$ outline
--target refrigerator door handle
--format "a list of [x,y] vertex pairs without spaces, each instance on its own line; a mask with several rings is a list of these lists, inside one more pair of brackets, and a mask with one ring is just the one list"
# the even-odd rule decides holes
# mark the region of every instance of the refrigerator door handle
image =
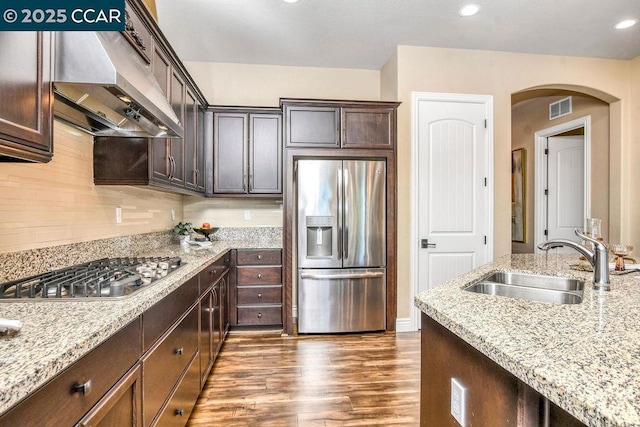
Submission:
[[343,206],[342,187],[343,183],[342,178],[342,169],[340,166],[337,170],[337,186],[336,190],[337,198],[337,249],[337,256],[338,260],[342,260],[343,251],[344,243],[342,238],[343,228]]
[[352,273],[336,274],[325,274],[308,272],[304,272],[300,274],[301,279],[327,280],[340,279],[363,279],[384,277],[384,272],[380,271],[378,272]]
[[[342,171],[343,173],[344,210],[343,218],[348,218],[350,214],[349,197],[348,198],[349,186],[349,178],[348,171],[345,167]],[[342,237],[343,251],[342,255],[344,260],[348,260],[349,256],[349,231],[348,222],[344,220]]]

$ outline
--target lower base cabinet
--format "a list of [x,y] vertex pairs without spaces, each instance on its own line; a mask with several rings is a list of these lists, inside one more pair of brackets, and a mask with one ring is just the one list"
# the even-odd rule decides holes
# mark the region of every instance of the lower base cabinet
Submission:
[[142,425],[141,395],[142,391],[142,384],[141,366],[138,364],[127,374],[95,405],[93,409],[78,422],[77,426],[81,427],[100,426],[134,426],[138,427]]
[[164,427],[181,427],[185,425],[190,415],[201,390],[200,385],[200,379],[199,358],[194,356],[184,376],[159,417],[156,425]]
[[451,379],[454,378],[466,388],[466,425],[471,426],[558,426],[568,427],[583,426],[576,418],[552,403],[470,345],[428,316],[422,313],[421,340],[421,371],[420,426],[460,426],[451,414]]
[[228,331],[229,252],[210,265],[101,344],[0,417],[0,426],[133,426],[185,426]]

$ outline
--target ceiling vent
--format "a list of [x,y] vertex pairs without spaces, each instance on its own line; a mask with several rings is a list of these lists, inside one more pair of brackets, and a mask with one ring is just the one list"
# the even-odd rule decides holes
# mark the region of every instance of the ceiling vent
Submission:
[[562,116],[564,116],[572,113],[572,97],[570,96],[552,103],[549,106],[549,120],[552,120]]

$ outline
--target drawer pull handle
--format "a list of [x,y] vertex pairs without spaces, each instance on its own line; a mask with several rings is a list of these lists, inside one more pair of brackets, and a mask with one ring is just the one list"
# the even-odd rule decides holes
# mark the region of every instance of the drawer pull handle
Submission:
[[258,255],[257,258],[259,260],[263,259],[262,258],[262,255]]
[[260,293],[258,293],[258,298],[262,298],[262,294]]
[[257,317],[260,318],[262,318],[262,313],[258,313]]
[[257,276],[258,279],[261,279],[262,278],[262,274],[260,273],[258,273]]
[[176,409],[175,411],[175,415],[178,416],[183,416],[184,414],[184,410],[182,409]]
[[77,383],[73,385],[72,390],[73,393],[79,393],[84,396],[88,395],[91,392],[92,388],[92,382],[93,381],[89,380],[88,381],[82,384]]
[[184,352],[184,348],[176,348],[175,350],[175,354],[178,355],[182,355]]

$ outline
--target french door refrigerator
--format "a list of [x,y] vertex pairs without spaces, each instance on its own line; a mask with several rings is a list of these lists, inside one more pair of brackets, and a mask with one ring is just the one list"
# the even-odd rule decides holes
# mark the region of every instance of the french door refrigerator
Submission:
[[305,159],[296,161],[297,210],[298,322],[298,333],[331,333],[385,330],[386,324],[386,162],[376,160],[337,160]]

